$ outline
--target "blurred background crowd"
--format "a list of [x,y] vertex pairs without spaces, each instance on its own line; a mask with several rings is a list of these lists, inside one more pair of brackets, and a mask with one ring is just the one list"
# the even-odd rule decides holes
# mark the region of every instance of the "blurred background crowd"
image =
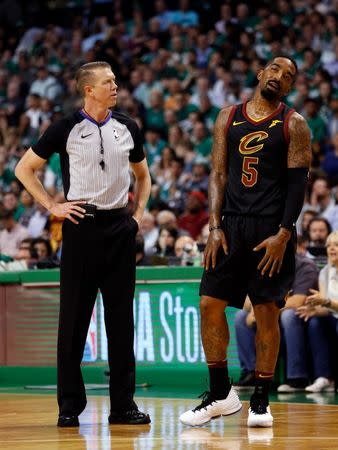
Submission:
[[[116,75],[119,88],[118,110],[125,112],[136,120],[143,132],[145,149],[152,176],[152,193],[138,237],[138,264],[201,264],[201,256],[208,234],[207,192],[213,125],[220,108],[250,99],[256,84],[256,73],[273,56],[283,53],[291,56],[297,61],[300,70],[293,88],[285,101],[306,117],[312,134],[313,164],[307,195],[297,229],[302,250],[322,266],[326,260],[325,240],[330,231],[338,228],[338,72],[337,1],[317,0],[278,0],[273,6],[267,1],[247,1],[159,0],[124,2],[120,0],[36,1],[3,0],[0,6],[0,183],[1,215],[0,250],[3,268],[17,268],[17,264],[6,264],[12,259],[28,263],[28,267],[52,267],[57,264],[62,243],[61,220],[52,216],[34,201],[15,178],[14,169],[19,158],[39,137],[49,124],[81,106],[81,100],[76,91],[74,73],[81,64],[96,60],[104,60],[110,63]],[[40,179],[50,194],[62,202],[63,196],[59,157],[55,153],[40,174]],[[133,195],[130,191],[130,208],[133,208]],[[34,250],[37,245],[44,248],[43,252]]]
[[[283,0],[271,1],[177,0],[117,0],[31,1],[2,0],[0,9],[0,270],[58,267],[62,244],[62,222],[36,203],[15,178],[14,169],[18,160],[52,122],[81,107],[81,100],[76,91],[74,73],[81,64],[97,60],[107,61],[115,72],[118,85],[118,109],[134,118],[142,130],[146,154],[152,177],[151,197],[137,236],[137,265],[201,265],[203,250],[208,237],[207,193],[213,126],[220,108],[249,100],[256,85],[256,74],[274,55],[287,54],[297,61],[299,71],[293,89],[284,101],[306,117],[312,136],[313,160],[306,199],[297,227],[298,239],[298,262],[294,292],[282,314],[281,324],[288,357],[287,383],[280,388],[280,392],[291,392],[304,388],[313,393],[333,389],[333,379],[337,372],[332,364],[329,344],[337,342],[328,331],[338,336],[337,314],[323,306],[310,309],[306,304],[309,289],[318,287],[318,273],[322,268],[320,282],[338,300],[338,234],[329,234],[338,228],[338,71],[337,0]],[[239,387],[251,386],[253,378],[255,318],[249,305],[235,317],[242,372]],[[58,201],[64,201],[59,156],[55,153],[38,176],[50,194]],[[312,370],[308,370],[309,354],[305,351],[311,343]],[[132,186],[129,195],[129,209],[133,209]]]

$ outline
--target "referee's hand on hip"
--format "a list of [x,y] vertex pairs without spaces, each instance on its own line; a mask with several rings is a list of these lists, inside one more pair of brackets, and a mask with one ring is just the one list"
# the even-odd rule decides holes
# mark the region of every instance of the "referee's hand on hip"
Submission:
[[76,216],[80,218],[84,218],[85,209],[81,208],[80,204],[85,204],[87,201],[70,201],[72,202],[56,203],[48,210],[57,217],[63,217],[68,219],[75,224],[80,223],[72,216]]

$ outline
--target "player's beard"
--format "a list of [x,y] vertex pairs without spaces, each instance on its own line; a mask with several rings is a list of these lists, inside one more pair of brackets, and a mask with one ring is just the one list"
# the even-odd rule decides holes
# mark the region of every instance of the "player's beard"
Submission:
[[270,89],[265,87],[265,88],[262,89],[261,92],[262,97],[269,101],[273,101],[279,99],[279,92],[277,91],[270,90]]

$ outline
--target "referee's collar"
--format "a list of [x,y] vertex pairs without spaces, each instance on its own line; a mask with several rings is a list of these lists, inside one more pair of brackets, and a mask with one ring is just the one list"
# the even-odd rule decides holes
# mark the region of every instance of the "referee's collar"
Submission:
[[99,122],[95,121],[92,117],[87,114],[82,109],[78,111],[80,115],[96,125],[100,127],[101,127],[104,125],[111,119],[112,115],[112,111],[110,109],[107,116],[104,120]]

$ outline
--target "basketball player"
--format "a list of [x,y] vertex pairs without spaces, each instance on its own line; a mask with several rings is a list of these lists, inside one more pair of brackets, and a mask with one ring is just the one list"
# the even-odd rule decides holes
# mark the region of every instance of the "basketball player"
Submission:
[[205,267],[200,287],[201,334],[209,371],[210,391],[205,394],[201,404],[180,416],[180,420],[185,424],[194,426],[206,423],[212,418],[237,412],[242,406],[238,397],[229,380],[227,364],[227,349],[229,341],[229,330],[224,312],[227,305],[242,308],[247,293],[253,303],[257,326],[256,349],[256,386],[250,401],[249,415],[247,423],[249,427],[272,427],[273,419],[269,405],[269,387],[274,374],[280,339],[278,321],[280,309],[285,303],[285,299],[292,284],[295,270],[294,239],[295,223],[302,208],[311,158],[310,132],[304,118],[281,102],[281,98],[289,92],[297,73],[297,64],[290,57],[280,56],[273,59],[257,74],[258,84],[252,100],[244,104],[226,108],[219,113],[215,126],[212,156],[212,170],[209,183],[210,233],[205,251]]

